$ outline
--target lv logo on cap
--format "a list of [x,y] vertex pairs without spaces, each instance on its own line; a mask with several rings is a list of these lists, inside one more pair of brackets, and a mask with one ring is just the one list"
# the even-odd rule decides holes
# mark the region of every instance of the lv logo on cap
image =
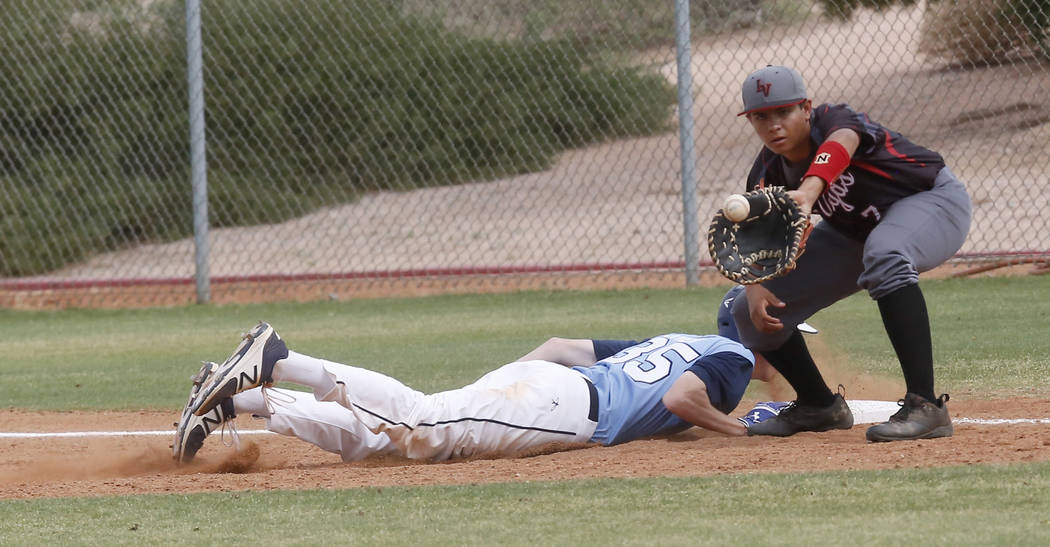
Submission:
[[764,96],[768,97],[771,89],[772,83],[763,83],[761,79],[756,80],[757,86],[757,92],[761,92]]

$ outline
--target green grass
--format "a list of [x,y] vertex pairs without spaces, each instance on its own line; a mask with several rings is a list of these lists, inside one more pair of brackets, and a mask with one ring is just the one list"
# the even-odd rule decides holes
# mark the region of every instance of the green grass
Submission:
[[[706,478],[584,481],[283,492],[253,492],[0,502],[0,545],[173,543],[290,544],[348,543],[393,544],[797,544],[839,542],[894,545],[918,541],[935,544],[1048,544],[1050,527],[1044,501],[1050,498],[1050,464],[796,474],[735,475]],[[188,381],[201,359],[223,360],[236,344],[238,334],[262,319],[274,324],[293,350],[384,371],[425,392],[457,387],[522,354],[549,336],[631,338],[666,332],[712,332],[723,288],[528,293],[232,306],[196,306],[151,310],[32,312],[0,311],[0,400],[4,406],[38,410],[111,409],[176,409],[183,404]],[[1050,337],[1046,336],[1050,282],[1034,277],[923,282],[934,331],[939,388],[954,394],[970,392],[971,396],[1050,395]],[[874,303],[861,293],[813,317],[823,343],[858,371],[899,380],[900,373]]]
[[[1045,380],[1050,374],[1050,340],[1046,335],[1046,327],[1050,322],[1050,309],[1044,304],[1050,296],[1050,285],[1045,277],[942,280],[922,283],[930,314],[937,382],[940,390],[983,397],[990,395],[1016,395],[1045,396],[1050,394],[1050,384]],[[851,366],[857,370],[896,378],[900,376],[899,365],[882,327],[876,305],[865,295],[856,295],[818,314],[813,320],[827,335],[828,344],[849,356]]]
[[197,370],[200,359],[222,361],[235,349],[239,335],[260,320],[271,322],[293,350],[389,373],[426,392],[462,386],[501,364],[512,361],[551,335],[587,337],[637,337],[671,331],[712,332],[715,324],[714,313],[721,291],[693,291],[651,291],[480,295],[297,304],[282,304],[115,311],[74,310],[47,313],[0,311],[0,354],[6,356],[0,368],[6,380],[0,384],[0,401],[18,408],[57,410],[100,408],[173,408],[183,404],[187,378]]
[[[549,336],[634,338],[667,332],[715,332],[715,309],[725,289],[722,288],[588,292],[550,292],[234,306],[196,306],[151,310],[34,312],[0,311],[1,400],[5,406],[37,410],[109,409],[169,409],[183,405],[187,378],[196,372],[200,360],[223,361],[237,344],[239,335],[259,320],[271,322],[295,351],[379,370],[427,392],[458,387],[523,354]],[[1050,321],[1050,284],[1039,278],[995,279],[930,281],[923,284],[933,324],[939,390],[980,395],[1050,395],[1050,343],[1044,328]],[[819,313],[811,321],[822,330],[821,341],[848,358],[847,366],[862,372],[899,379],[899,366],[883,330],[875,304],[862,293]]]
[[877,471],[719,476],[696,478],[621,479],[476,485],[234,493],[0,502],[0,543],[7,545],[71,544],[172,544],[297,545],[334,544],[520,545],[623,544],[664,545],[740,545],[829,544],[900,545],[920,538],[925,545],[1045,545],[1050,539],[1050,517],[1044,507],[1050,496],[1050,463],[1029,465]]

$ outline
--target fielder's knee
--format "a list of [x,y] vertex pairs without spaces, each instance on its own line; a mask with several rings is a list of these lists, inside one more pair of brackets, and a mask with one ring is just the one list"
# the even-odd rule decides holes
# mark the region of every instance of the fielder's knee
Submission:
[[876,300],[901,288],[908,285],[917,284],[919,280],[919,274],[912,262],[902,255],[896,252],[881,252],[866,249],[864,257],[865,270],[858,279],[858,286],[867,291],[872,299]]

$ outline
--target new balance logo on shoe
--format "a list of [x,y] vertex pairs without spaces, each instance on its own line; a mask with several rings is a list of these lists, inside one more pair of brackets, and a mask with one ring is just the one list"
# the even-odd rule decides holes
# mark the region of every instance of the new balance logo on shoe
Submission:
[[[226,398],[218,406],[204,416],[197,416],[185,409],[182,418],[177,425],[175,441],[172,447],[174,460],[180,464],[191,462],[203,445],[206,438],[235,418],[235,414],[232,399]],[[231,431],[236,439],[236,432],[231,423],[230,427]]]
[[238,378],[238,392],[243,391],[245,386],[255,387],[261,384],[260,379],[260,372],[258,367],[252,367],[250,374],[247,370],[241,372]]
[[224,417],[219,407],[217,407],[201,418],[201,422],[205,429],[208,434],[215,430],[215,426],[220,426],[225,422]]
[[200,405],[193,412],[198,416],[202,416],[214,408],[222,400],[244,391],[272,383],[273,369],[278,361],[288,357],[287,347],[278,334],[267,323],[261,323],[245,336],[241,344],[215,373],[216,380],[202,393]]
[[215,362],[202,362],[201,370],[191,378],[192,384],[188,401],[183,411],[179,422],[175,423],[176,429],[175,440],[171,447],[173,458],[180,464],[192,461],[208,436],[218,428],[222,427],[235,417],[232,399],[222,400],[220,404],[209,411],[205,412],[203,416],[196,416],[195,411],[199,408],[202,392],[214,387],[210,382],[214,374],[220,367]]

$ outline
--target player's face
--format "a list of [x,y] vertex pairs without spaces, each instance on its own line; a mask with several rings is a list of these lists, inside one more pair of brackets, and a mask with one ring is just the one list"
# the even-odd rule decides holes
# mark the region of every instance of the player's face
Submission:
[[783,156],[792,162],[802,161],[808,158],[810,151],[810,126],[811,102],[807,99],[804,103],[749,113],[747,117],[752,126],[767,148],[775,153]]

